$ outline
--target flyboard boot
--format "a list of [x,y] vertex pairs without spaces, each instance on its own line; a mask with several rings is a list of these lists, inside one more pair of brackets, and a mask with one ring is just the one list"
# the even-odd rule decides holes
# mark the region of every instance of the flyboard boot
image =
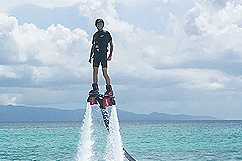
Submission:
[[111,85],[106,85],[106,91],[104,95],[103,101],[103,105],[104,107],[108,107],[116,104],[115,99],[114,101],[114,96],[113,91]]
[[99,92],[98,84],[94,83],[92,85],[92,90],[89,91],[89,95],[87,101],[88,103],[89,101],[91,105],[97,104],[96,97],[98,96]]
[[89,95],[98,95],[99,93],[99,91],[98,84],[94,83],[92,85],[92,90],[89,91]]
[[113,97],[113,91],[111,85],[106,85],[106,91],[104,95],[105,96]]

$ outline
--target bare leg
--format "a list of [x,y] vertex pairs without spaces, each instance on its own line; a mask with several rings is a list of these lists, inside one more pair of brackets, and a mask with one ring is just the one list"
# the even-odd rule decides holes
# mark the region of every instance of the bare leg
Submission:
[[96,84],[98,83],[98,67],[93,67],[93,83]]
[[110,85],[110,80],[109,76],[107,72],[107,68],[102,68],[104,78],[105,78],[107,86],[108,85]]

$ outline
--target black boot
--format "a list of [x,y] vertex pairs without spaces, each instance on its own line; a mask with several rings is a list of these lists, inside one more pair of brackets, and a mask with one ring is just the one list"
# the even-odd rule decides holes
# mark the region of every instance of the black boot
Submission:
[[106,85],[106,89],[105,96],[109,96],[112,97],[113,95],[113,91],[111,85]]
[[92,89],[93,90],[89,91],[89,95],[93,95],[96,94],[94,95],[99,94],[99,91],[98,84],[94,83],[92,85]]

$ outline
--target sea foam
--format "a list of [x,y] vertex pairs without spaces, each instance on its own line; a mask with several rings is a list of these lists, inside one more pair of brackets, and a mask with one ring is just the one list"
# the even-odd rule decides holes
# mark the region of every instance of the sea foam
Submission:
[[87,105],[87,109],[86,107],[85,117],[83,121],[83,125],[81,129],[81,138],[78,147],[78,152],[77,156],[76,161],[91,161],[93,157],[94,153],[92,149],[94,142],[92,138],[93,129],[92,126],[92,109],[90,104],[88,102]]
[[116,107],[117,106],[113,105],[110,116],[109,121],[109,133],[107,147],[106,156],[106,160],[109,161],[122,161],[124,160],[124,156],[123,147],[121,136],[119,129],[120,129],[119,125],[119,121],[118,120]]

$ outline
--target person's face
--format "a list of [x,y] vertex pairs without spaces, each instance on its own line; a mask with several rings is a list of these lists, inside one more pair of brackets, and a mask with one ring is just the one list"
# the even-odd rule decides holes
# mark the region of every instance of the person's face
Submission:
[[100,30],[103,29],[104,25],[102,22],[98,22],[100,23],[97,23],[97,27],[99,31]]

